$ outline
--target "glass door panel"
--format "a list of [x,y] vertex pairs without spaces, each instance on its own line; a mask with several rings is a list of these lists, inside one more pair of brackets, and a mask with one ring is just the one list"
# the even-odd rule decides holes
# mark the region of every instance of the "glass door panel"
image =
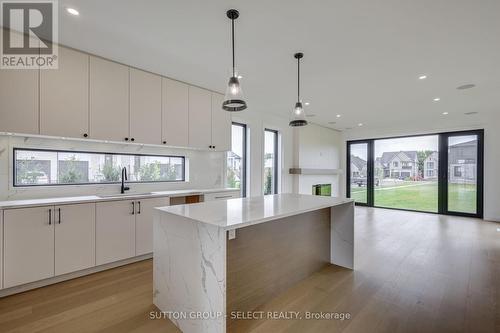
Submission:
[[350,143],[350,154],[349,158],[350,162],[350,198],[354,199],[356,203],[367,204],[368,200],[368,143]]
[[448,167],[447,190],[447,210],[451,212],[471,214],[477,214],[477,195],[478,173],[478,135],[451,136],[448,137]]

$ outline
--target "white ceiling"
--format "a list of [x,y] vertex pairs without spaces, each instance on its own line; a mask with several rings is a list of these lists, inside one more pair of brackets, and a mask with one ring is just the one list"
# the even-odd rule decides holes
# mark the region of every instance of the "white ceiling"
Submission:
[[[60,0],[60,43],[220,92],[224,92],[230,66],[230,22],[224,14],[228,8],[237,8],[241,15],[236,24],[237,67],[243,76],[242,83],[250,112],[275,113],[287,117],[296,99],[296,64],[293,53],[303,50],[302,82],[303,100],[312,103],[305,110],[314,116],[310,121],[341,130],[363,123],[365,128],[396,128],[412,123],[460,126],[481,122],[491,114],[500,112],[500,18],[500,0],[342,0],[318,0],[314,1],[280,0],[264,1],[180,0],[176,1],[154,0],[147,1],[131,0]],[[61,9],[68,6],[78,8],[80,17],[71,16]],[[455,87],[469,83],[477,84],[476,88],[460,91]],[[418,80],[419,74],[428,74],[428,80]],[[471,111],[478,111],[477,115],[463,115]],[[433,102],[433,97],[441,97],[441,102]]]

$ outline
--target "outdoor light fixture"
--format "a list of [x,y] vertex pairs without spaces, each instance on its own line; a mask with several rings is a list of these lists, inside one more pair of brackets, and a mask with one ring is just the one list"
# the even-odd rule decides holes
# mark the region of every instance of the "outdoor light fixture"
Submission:
[[245,110],[247,106],[246,102],[244,101],[242,89],[239,80],[242,77],[236,74],[235,64],[234,27],[234,21],[239,17],[239,13],[236,9],[231,9],[227,11],[227,17],[231,19],[232,37],[232,73],[228,83],[224,100],[222,106],[224,110],[232,112]]
[[305,117],[305,113],[300,97],[300,59],[303,58],[303,53],[297,53],[293,56],[297,59],[297,66],[298,70],[297,74],[297,101],[291,115],[289,126],[295,127],[308,125]]

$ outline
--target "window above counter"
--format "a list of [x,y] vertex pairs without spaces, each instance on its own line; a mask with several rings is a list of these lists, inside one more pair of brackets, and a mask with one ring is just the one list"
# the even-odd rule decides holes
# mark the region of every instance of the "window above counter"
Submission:
[[185,156],[131,154],[81,151],[49,150],[14,148],[13,161],[14,178],[13,183],[14,187],[35,186],[105,184],[120,183],[121,169],[126,166],[128,174],[128,182],[142,183],[153,182],[185,182]]

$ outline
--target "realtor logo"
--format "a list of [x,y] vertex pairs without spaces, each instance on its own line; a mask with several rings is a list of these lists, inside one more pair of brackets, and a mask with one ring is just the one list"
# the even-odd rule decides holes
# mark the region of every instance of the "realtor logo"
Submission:
[[58,43],[57,11],[58,5],[56,0],[51,1],[1,1],[1,24],[2,28],[1,57],[0,68],[5,69],[57,69],[57,41]]

